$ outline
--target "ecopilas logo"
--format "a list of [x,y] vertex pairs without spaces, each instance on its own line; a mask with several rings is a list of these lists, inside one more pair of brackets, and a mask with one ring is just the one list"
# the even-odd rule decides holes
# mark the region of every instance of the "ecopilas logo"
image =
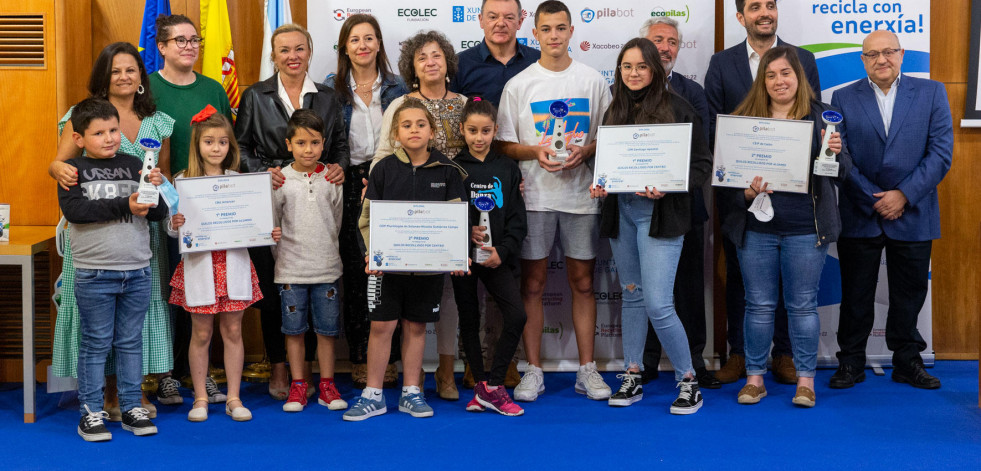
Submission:
[[666,8],[659,6],[653,8],[650,13],[650,17],[662,17],[683,18],[686,24],[690,18],[690,7],[686,4],[681,11],[672,7]]

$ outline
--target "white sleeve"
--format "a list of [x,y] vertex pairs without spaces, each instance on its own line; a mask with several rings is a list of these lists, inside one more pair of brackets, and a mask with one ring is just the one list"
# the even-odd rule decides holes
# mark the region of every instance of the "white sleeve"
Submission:
[[497,140],[507,142],[520,143],[517,126],[517,121],[519,114],[519,104],[517,99],[513,96],[515,87],[511,87],[515,81],[511,80],[506,84],[502,94],[498,114],[498,132],[496,138]]
[[397,109],[405,100],[405,95],[392,101],[386,110],[383,115],[378,143],[370,168],[372,168],[383,158],[394,153],[394,144],[390,137],[392,128],[391,124],[394,114]]

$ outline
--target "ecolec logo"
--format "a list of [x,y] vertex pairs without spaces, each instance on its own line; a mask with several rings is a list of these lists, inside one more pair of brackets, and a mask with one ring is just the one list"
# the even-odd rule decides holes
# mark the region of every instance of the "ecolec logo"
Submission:
[[686,24],[690,18],[690,9],[687,3],[681,11],[670,7],[666,9],[660,6],[658,6],[651,10],[650,15],[652,17],[662,17],[683,18]]
[[429,20],[438,16],[438,9],[434,8],[398,8],[396,16],[406,18],[407,21],[431,21]]
[[461,50],[468,49],[472,47],[474,47],[480,44],[482,40],[461,40],[460,45]]
[[590,50],[591,46],[591,45],[588,41],[584,41],[580,43],[580,49],[585,52],[586,51]]

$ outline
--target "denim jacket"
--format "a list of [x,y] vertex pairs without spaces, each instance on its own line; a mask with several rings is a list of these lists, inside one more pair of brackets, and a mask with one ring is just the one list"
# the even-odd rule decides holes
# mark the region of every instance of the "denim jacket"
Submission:
[[[389,75],[384,77],[380,86],[380,96],[382,112],[386,110],[393,100],[410,92],[405,83],[401,77],[394,75]],[[346,133],[350,134],[350,126],[353,110],[351,103],[343,103],[343,115]],[[323,85],[333,89],[335,88],[336,74],[330,74],[324,80]]]

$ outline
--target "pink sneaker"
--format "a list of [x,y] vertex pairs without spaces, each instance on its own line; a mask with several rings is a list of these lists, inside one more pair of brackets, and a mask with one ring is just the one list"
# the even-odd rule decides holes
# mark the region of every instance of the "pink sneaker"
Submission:
[[306,390],[306,382],[302,380],[294,380],[291,384],[288,397],[283,406],[283,410],[287,412],[301,412],[307,404],[307,399],[305,394]]
[[475,387],[475,400],[482,405],[503,415],[510,416],[518,416],[523,415],[524,411],[521,407],[514,403],[508,394],[506,388],[501,385],[492,391],[488,391],[486,382],[479,382]]
[[347,402],[342,399],[333,380],[331,379],[321,378],[319,385],[319,393],[318,404],[325,406],[330,410],[342,410],[347,409],[348,405]]
[[485,407],[478,402],[476,395],[470,400],[466,407],[466,410],[472,412],[481,412],[485,411]]

